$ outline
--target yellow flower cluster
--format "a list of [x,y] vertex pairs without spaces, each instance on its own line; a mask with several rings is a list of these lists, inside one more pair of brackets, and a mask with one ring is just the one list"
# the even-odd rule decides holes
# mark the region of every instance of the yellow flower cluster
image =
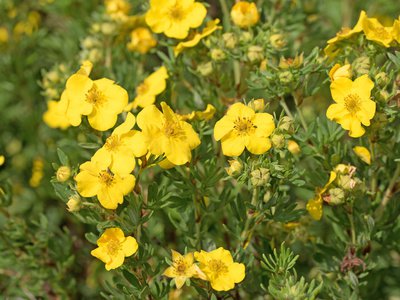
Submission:
[[392,26],[386,27],[379,22],[377,18],[369,18],[365,11],[361,11],[359,18],[356,24],[353,28],[343,28],[337,33],[335,37],[327,41],[328,46],[324,50],[327,56],[334,57],[339,49],[337,45],[339,42],[350,38],[359,33],[363,32],[367,40],[375,42],[385,47],[390,47],[392,43],[396,42],[400,44],[400,20],[394,20]]
[[[199,252],[189,253],[184,256],[173,250],[172,251],[172,265],[165,270],[164,275],[173,279],[174,277],[176,286],[179,290],[183,286],[186,280],[193,277],[208,281],[210,282],[212,288],[217,291],[227,291],[233,289],[236,283],[240,283],[245,277],[245,268],[244,264],[234,262],[231,253],[227,250],[221,247],[212,251],[208,252],[202,250]],[[194,264],[194,258],[198,261],[200,265]]]

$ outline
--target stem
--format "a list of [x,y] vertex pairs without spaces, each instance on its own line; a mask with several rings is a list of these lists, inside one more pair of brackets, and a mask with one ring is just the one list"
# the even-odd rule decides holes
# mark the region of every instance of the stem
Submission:
[[292,93],[293,98],[296,106],[296,110],[300,119],[300,121],[305,131],[309,130],[308,129],[308,126],[306,122],[303,114],[299,106],[300,106],[300,104],[297,97],[295,93]]
[[357,244],[356,243],[356,237],[354,221],[353,212],[351,209],[351,211],[348,215],[350,223],[351,229],[351,240],[353,245]]
[[[377,183],[376,172],[372,172],[371,177],[372,175],[371,186],[371,191],[373,199],[374,200],[375,200],[377,187]],[[371,139],[369,139],[371,152],[371,162],[373,166],[375,163],[375,146]]]
[[375,213],[376,218],[377,217],[380,217],[382,214],[385,208],[389,202],[393,194],[392,191],[398,180],[400,175],[400,164],[397,164],[397,166],[394,173],[384,194],[384,196],[380,205],[377,209]]
[[230,16],[228,6],[226,2],[226,0],[219,0],[221,7],[223,15],[223,24],[226,31],[230,31],[231,29]]
[[[241,239],[243,243],[242,245],[244,249],[248,246],[251,236],[254,230],[254,225],[251,229],[251,225],[253,220],[257,215],[256,211],[250,212],[249,210],[248,215],[248,217],[245,224],[244,229],[241,235]],[[258,187],[254,187],[251,201],[251,205],[256,207],[258,202],[258,194],[259,192]]]
[[292,114],[285,101],[284,97],[281,97],[280,104],[284,110],[287,116],[291,117],[290,118],[294,120],[293,114]]

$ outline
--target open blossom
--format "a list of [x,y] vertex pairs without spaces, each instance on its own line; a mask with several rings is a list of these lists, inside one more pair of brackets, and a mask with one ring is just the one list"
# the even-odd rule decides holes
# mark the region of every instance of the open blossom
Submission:
[[193,0],[166,0],[162,1],[156,0],[150,0],[150,9],[146,14],[145,20],[154,33],[163,33],[170,38],[183,39],[188,36],[190,28],[196,28],[200,26],[206,16],[207,12],[206,8],[202,3],[196,2]]
[[376,104],[370,97],[374,84],[368,76],[369,75],[363,75],[355,80],[354,83],[350,78],[340,77],[333,81],[330,85],[332,97],[336,103],[329,106],[326,114],[328,119],[333,120],[340,124],[344,130],[349,130],[350,137],[360,137],[365,133],[365,129],[360,125],[370,126],[370,120],[375,116]]
[[240,283],[245,277],[245,268],[244,264],[234,262],[231,253],[227,250],[221,247],[212,251],[208,252],[202,250],[194,253],[196,260],[200,262],[200,267],[201,271],[203,271],[211,285],[212,288],[217,291],[227,291],[233,289],[236,283]]
[[313,199],[309,200],[306,206],[306,209],[315,220],[320,220],[322,216],[323,211],[322,210],[323,202],[322,195],[325,193],[337,176],[337,174],[335,171],[331,171],[329,179],[327,183],[323,188],[319,188],[317,189],[315,197]]
[[194,262],[194,257],[193,253],[189,253],[184,256],[177,252],[171,249],[172,254],[172,258],[173,262],[171,266],[166,269],[163,274],[164,275],[170,278],[175,278],[175,283],[177,288],[180,289],[184,284],[186,280],[192,277],[199,278],[206,280],[206,276],[204,274]]
[[173,112],[171,108],[163,101],[161,105],[163,112],[160,112],[155,105],[151,105],[144,108],[137,116],[137,124],[142,130],[143,143],[147,145],[150,153],[154,155],[160,155],[164,154],[169,161],[175,165],[181,165],[191,161],[191,150],[195,148],[200,144],[200,140],[197,134],[189,123],[180,120],[179,116]]
[[113,172],[110,170],[112,162],[110,157],[104,157],[104,159],[100,161],[93,159],[80,165],[80,172],[76,175],[75,180],[77,183],[77,189],[80,195],[84,197],[91,197],[96,196],[103,207],[109,209],[116,209],[119,204],[123,203],[124,197],[133,190],[135,183],[135,177],[128,173],[121,173]]
[[167,70],[165,66],[161,66],[161,67],[147,77],[136,89],[137,94],[133,102],[133,107],[145,107],[154,104],[157,95],[161,94],[165,90],[166,86],[166,80],[168,76]]
[[219,19],[214,19],[216,20],[209,21],[206,26],[202,31],[201,33],[196,33],[190,40],[178,43],[178,45],[174,48],[174,52],[175,56],[178,56],[185,48],[189,48],[194,47],[205,37],[211,34],[215,31],[223,28],[221,27],[223,26],[218,26],[218,25],[220,21]]
[[271,148],[271,142],[269,137],[275,128],[273,116],[267,113],[255,113],[254,110],[242,103],[234,103],[228,110],[225,116],[215,124],[214,132],[214,136],[217,141],[221,140],[223,154],[229,156],[239,156],[244,150],[246,147],[252,154],[262,154]]
[[232,7],[231,12],[231,17],[234,24],[238,26],[243,28],[248,27],[250,27],[258,23],[260,16],[256,6],[255,3],[251,2],[243,1],[239,1]]
[[64,92],[61,96],[61,97],[60,101],[48,101],[47,104],[48,109],[47,110],[43,115],[43,120],[49,127],[53,128],[57,128],[66,129],[71,126],[71,125],[67,118],[66,113],[67,108],[68,104],[68,101]]
[[135,238],[130,236],[125,237],[124,233],[121,229],[116,227],[117,228],[109,228],[105,230],[105,231],[97,241],[98,248],[91,251],[91,255],[99,259],[105,263],[105,267],[107,271],[120,267],[124,263],[125,257],[128,257],[132,255],[136,252],[138,248],[138,244]]
[[135,124],[135,117],[129,112],[124,123],[117,127],[107,139],[103,147],[98,150],[93,157],[94,160],[101,161],[111,161],[110,170],[114,173],[121,173],[128,174],[135,168],[135,157],[139,157],[145,155],[147,151],[146,145],[140,142],[144,139],[140,138],[141,133],[135,130],[131,130]]
[[381,24],[376,18],[366,18],[363,22],[363,30],[367,39],[378,43],[384,46],[385,47],[390,47],[390,45],[393,40],[392,31],[392,27],[386,27]]

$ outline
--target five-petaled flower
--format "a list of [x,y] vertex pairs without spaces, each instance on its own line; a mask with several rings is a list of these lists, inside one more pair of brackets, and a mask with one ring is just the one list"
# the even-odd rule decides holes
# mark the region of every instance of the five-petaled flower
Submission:
[[109,209],[116,209],[119,204],[123,203],[124,197],[133,190],[135,183],[135,177],[129,173],[111,172],[111,157],[105,157],[104,155],[103,160],[99,161],[92,157],[92,160],[84,163],[80,166],[80,172],[76,175],[75,180],[77,183],[77,189],[80,195],[84,197],[91,197],[96,196],[103,207]]
[[196,2],[193,0],[150,0],[150,9],[146,14],[145,20],[154,33],[163,33],[170,38],[183,39],[188,36],[190,28],[196,28],[200,26],[206,16],[207,12],[206,8],[202,3]]
[[221,140],[223,154],[227,156],[239,156],[244,150],[246,147],[252,154],[263,154],[271,148],[271,142],[269,137],[275,128],[273,116],[267,113],[255,113],[253,109],[241,103],[234,103],[228,110],[225,116],[215,124],[214,132],[214,136],[217,141]]
[[191,150],[195,148],[200,144],[200,140],[197,134],[189,123],[182,121],[164,101],[161,105],[163,112],[160,112],[155,105],[151,105],[144,108],[137,116],[137,124],[142,130],[143,143],[147,145],[150,153],[154,155],[160,155],[165,154],[167,160],[175,165],[181,165],[191,161]]
[[202,279],[206,281],[206,277],[204,274],[194,262],[194,257],[193,253],[189,253],[184,256],[177,252],[171,249],[172,255],[172,261],[173,259],[172,265],[165,270],[163,274],[164,275],[171,278],[175,278],[175,283],[177,288],[180,289],[184,284],[187,279],[193,277]]
[[245,277],[245,268],[244,264],[234,262],[231,253],[227,250],[221,247],[212,251],[208,252],[202,250],[194,253],[196,260],[200,262],[200,268],[204,273],[207,277],[208,281],[210,281],[212,288],[217,291],[227,291],[233,289],[236,283],[240,283]]
[[128,257],[137,252],[138,246],[137,242],[135,238],[130,236],[125,237],[124,232],[119,228],[109,228],[105,230],[105,231],[97,241],[98,248],[91,251],[91,255],[99,259],[105,263],[105,267],[107,271],[120,267],[124,263],[125,257]]
[[345,130],[349,130],[349,135],[352,137],[360,137],[365,133],[365,129],[360,125],[370,126],[370,120],[375,116],[376,104],[370,97],[374,84],[368,76],[369,75],[362,75],[353,82],[351,79],[344,77],[340,77],[333,81],[330,86],[332,97],[336,103],[329,106],[326,114],[329,120],[333,120],[340,124]]

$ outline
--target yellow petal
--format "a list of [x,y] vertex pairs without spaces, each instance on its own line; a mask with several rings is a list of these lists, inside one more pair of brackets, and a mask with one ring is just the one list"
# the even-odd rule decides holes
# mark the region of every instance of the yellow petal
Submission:
[[231,133],[230,134],[224,137],[221,141],[222,151],[224,155],[229,156],[238,156],[243,152],[245,147],[245,143],[243,139]]
[[353,150],[358,157],[363,161],[369,165],[371,164],[371,155],[368,149],[364,147],[360,146],[355,146],[353,149]]
[[172,256],[172,260],[175,261],[177,261],[184,258],[180,253],[172,249],[171,250]]
[[364,100],[370,99],[371,92],[374,86],[374,84],[367,74],[361,76],[356,79],[355,80],[353,84],[353,88],[363,101]]
[[113,134],[120,135],[129,132],[130,128],[131,130],[135,124],[135,118],[133,114],[129,112],[124,122],[116,128],[113,132]]
[[271,142],[269,138],[259,137],[255,136],[251,136],[248,140],[246,147],[251,153],[259,155],[264,153],[270,149],[271,147]]
[[165,149],[165,155],[167,159],[171,162],[176,165],[182,165],[188,162],[190,162],[191,158],[191,150],[188,144],[184,142],[177,139],[173,139],[175,140],[170,139],[165,145],[163,148]]
[[184,285],[187,278],[188,277],[182,276],[178,276],[176,277],[175,278],[175,282],[177,289],[179,289]]
[[231,119],[230,117],[225,116],[220,119],[220,120],[216,122],[214,129],[214,137],[217,142],[228,134],[233,130],[234,124]]
[[312,217],[316,220],[320,220],[322,216],[322,200],[310,199],[312,200],[309,200],[306,206],[307,211],[309,212]]
[[341,103],[338,104],[336,103],[329,106],[326,113],[327,118],[331,120],[335,120],[339,119],[348,114],[348,112],[345,106]]
[[119,267],[124,263],[125,257],[122,251],[118,251],[116,255],[112,257],[111,261],[105,265],[106,270],[108,271],[112,269],[115,269]]
[[128,236],[122,245],[122,250],[125,256],[127,257],[132,255],[137,252],[138,246],[137,242],[135,238],[131,236]]
[[104,248],[100,247],[97,248],[91,251],[91,255],[99,259],[103,262],[106,263],[110,261],[111,259],[108,254],[105,250]]
[[123,203],[123,193],[117,189],[113,188],[110,188],[102,186],[102,188],[98,191],[97,196],[98,199],[100,203],[104,208],[109,209],[116,209],[118,205],[119,204]]
[[234,263],[230,265],[229,266],[229,277],[236,283],[240,283],[245,277],[245,268],[244,264],[238,263]]
[[226,114],[231,117],[236,119],[237,117],[253,119],[253,118],[255,114],[254,110],[247,106],[242,103],[236,103],[229,107],[229,108]]
[[266,137],[270,136],[275,128],[274,120],[272,115],[267,113],[256,113],[252,121],[255,126],[257,127],[255,133],[256,137]]
[[87,171],[82,171],[76,175],[75,180],[77,183],[77,189],[80,195],[84,197],[91,197],[95,196],[98,192],[101,186],[100,185],[97,176],[94,176]]
[[137,122],[138,126],[142,129],[146,126],[154,126],[158,128],[162,125],[160,124],[164,118],[163,114],[159,111],[155,105],[151,105],[144,108],[137,116]]
[[331,83],[330,88],[332,97],[336,103],[342,103],[344,102],[344,98],[348,95],[352,88],[353,84],[352,80],[348,78],[344,77],[339,77]]
[[354,137],[354,138],[361,137],[365,132],[364,128],[361,125],[360,121],[354,118],[354,120],[353,118],[350,125],[350,129],[349,136]]

